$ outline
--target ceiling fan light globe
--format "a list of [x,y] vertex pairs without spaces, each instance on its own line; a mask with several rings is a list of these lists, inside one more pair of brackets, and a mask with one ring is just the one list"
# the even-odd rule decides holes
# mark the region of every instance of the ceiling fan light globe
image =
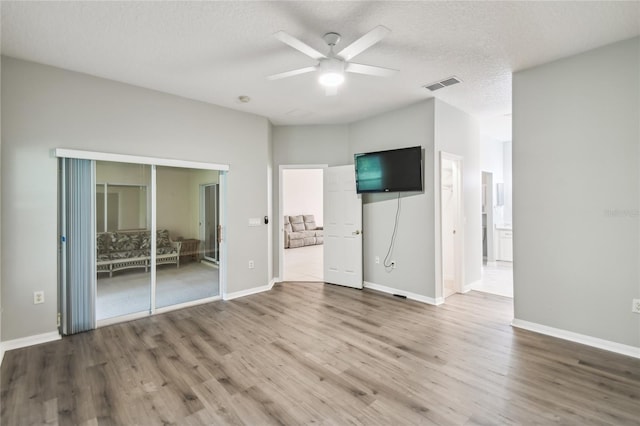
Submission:
[[319,79],[318,78],[320,84],[326,87],[335,87],[340,85],[344,82],[345,78],[344,73],[338,72],[325,72],[320,74]]

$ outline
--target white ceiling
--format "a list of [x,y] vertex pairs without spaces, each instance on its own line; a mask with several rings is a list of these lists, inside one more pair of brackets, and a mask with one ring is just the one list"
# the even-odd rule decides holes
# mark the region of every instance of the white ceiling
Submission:
[[[346,123],[434,96],[421,86],[454,75],[464,82],[433,93],[436,97],[480,118],[502,123],[511,111],[511,73],[640,34],[640,2],[394,2],[345,2],[341,1],[267,2],[12,2],[2,1],[2,54],[60,67],[265,116],[275,124],[301,124]],[[284,30],[322,52],[327,51],[321,35],[331,30],[343,35],[341,46],[345,46],[378,25],[383,25],[393,30],[385,39],[356,58],[357,62],[401,70],[392,78],[380,78],[351,74],[337,96],[327,97],[312,73],[276,81],[267,81],[264,76],[316,64],[313,60],[274,39],[272,35],[279,30]],[[251,102],[244,104],[237,99],[241,95],[250,96]]]

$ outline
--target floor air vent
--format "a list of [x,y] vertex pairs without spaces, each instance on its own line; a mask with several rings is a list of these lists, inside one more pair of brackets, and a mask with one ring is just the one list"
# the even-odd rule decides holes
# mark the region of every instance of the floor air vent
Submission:
[[450,77],[443,80],[423,86],[428,90],[433,91],[449,86],[456,84],[461,82],[461,80],[456,77]]

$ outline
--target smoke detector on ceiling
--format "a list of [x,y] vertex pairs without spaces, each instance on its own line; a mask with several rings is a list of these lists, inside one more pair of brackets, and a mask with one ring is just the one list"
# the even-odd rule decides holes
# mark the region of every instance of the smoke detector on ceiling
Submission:
[[429,90],[433,91],[449,86],[460,83],[462,80],[454,76],[452,76],[447,78],[440,81],[425,85],[424,87]]

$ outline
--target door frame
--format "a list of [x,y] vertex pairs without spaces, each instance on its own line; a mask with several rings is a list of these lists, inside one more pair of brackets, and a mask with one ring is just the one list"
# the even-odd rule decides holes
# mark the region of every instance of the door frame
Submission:
[[[286,164],[284,165],[279,165],[278,176],[278,240],[278,276],[275,280],[275,282],[280,282],[284,281],[284,255],[285,251],[284,244],[284,209],[283,205],[284,191],[283,180],[284,170],[299,169],[305,169],[309,170],[314,169],[326,169],[329,164]],[[323,200],[323,206],[324,204],[324,198]]]
[[486,224],[487,254],[486,259],[488,264],[495,264],[496,259],[494,245],[495,247],[494,234],[495,227],[494,220],[494,211],[495,207],[494,202],[494,180],[493,172],[485,171],[481,171],[481,178],[483,182],[486,175],[485,204]]
[[455,154],[449,153],[444,151],[440,151],[438,181],[439,209],[439,233],[440,271],[437,283],[440,292],[441,300],[445,301],[444,284],[444,262],[445,258],[444,253],[443,222],[443,195],[442,186],[443,164],[445,160],[451,161],[456,164],[456,173],[454,173],[454,187],[456,188],[457,208],[455,223],[456,231],[454,239],[454,288],[457,293],[462,293],[464,288],[464,255],[465,247],[464,214],[463,157]]
[[206,208],[205,193],[207,187],[212,186],[216,186],[216,190],[217,200],[216,205],[218,222],[214,232],[216,241],[219,239],[219,231],[218,227],[220,224],[220,213],[221,209],[220,204],[220,183],[206,183],[199,185],[199,228],[199,238],[204,242],[203,252],[203,258],[218,265],[220,256],[220,244],[218,243],[217,251],[218,259],[207,257],[204,253],[206,253],[206,227],[204,219],[205,219]]

